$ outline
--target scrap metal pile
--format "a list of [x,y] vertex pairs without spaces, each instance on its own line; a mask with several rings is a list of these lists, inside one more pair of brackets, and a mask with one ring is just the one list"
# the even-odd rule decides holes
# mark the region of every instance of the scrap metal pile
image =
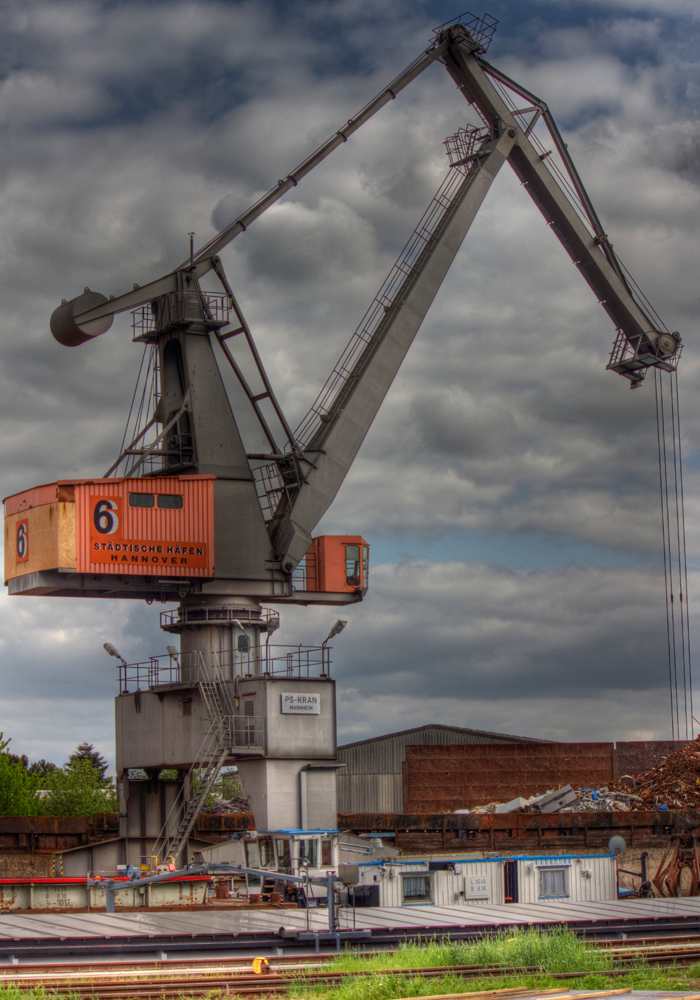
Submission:
[[541,795],[528,798],[519,797],[507,803],[494,802],[456,812],[472,814],[522,812],[599,812],[680,809],[700,809],[700,736],[695,741],[668,756],[648,771],[637,776],[623,775],[619,781],[599,788],[585,787],[575,790],[568,784]]

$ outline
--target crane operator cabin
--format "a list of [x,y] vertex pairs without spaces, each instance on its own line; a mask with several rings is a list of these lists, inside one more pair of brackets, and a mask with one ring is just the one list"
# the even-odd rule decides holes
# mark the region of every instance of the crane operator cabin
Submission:
[[[116,699],[117,768],[125,862],[153,852],[182,862],[198,813],[222,766],[237,764],[259,831],[316,831],[323,840],[335,829],[336,720],[328,645],[286,648],[271,641],[283,604],[342,606],[362,600],[368,590],[369,544],[362,536],[314,536],[314,530],[337,494],[411,344],[498,171],[506,164],[513,170],[612,321],[616,333],[609,368],[640,386],[649,367],[674,372],[680,353],[680,336],[660,328],[628,281],[545,103],[489,64],[484,56],[497,22],[467,15],[438,29],[426,50],[369,104],[239,218],[167,275],[115,297],[87,289],[56,307],[49,324],[54,337],[69,349],[77,348],[107,333],[116,314],[131,311],[134,342],[144,346],[141,405],[131,412],[124,449],[104,474],[34,486],[5,500],[5,578],[10,594],[178,602],[177,610],[161,613],[161,627],[180,643],[139,664],[120,663],[120,692]],[[293,430],[282,411],[219,255],[227,245],[414,80],[436,63],[447,69],[465,103],[465,125],[445,142],[449,162],[444,180],[305,419]],[[268,443],[265,452],[246,451],[218,364],[230,365]],[[164,808],[157,779],[162,769],[178,770]],[[149,779],[136,795],[128,771],[143,768]]]

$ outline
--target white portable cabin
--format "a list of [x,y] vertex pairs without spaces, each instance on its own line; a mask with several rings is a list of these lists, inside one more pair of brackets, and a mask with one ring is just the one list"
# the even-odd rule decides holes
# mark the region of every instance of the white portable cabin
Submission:
[[429,861],[404,861],[400,860],[360,862],[360,885],[353,891],[358,905],[392,906],[431,905],[469,905],[515,903],[535,903],[613,900],[617,898],[616,856],[607,855],[559,855],[452,859]]

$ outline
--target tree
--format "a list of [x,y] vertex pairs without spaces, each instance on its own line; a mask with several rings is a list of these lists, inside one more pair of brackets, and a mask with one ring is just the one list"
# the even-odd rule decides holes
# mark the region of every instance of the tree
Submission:
[[92,744],[85,742],[79,745],[74,753],[70,755],[66,768],[73,769],[79,761],[87,761],[97,774],[100,781],[105,783],[105,774],[108,768],[108,763],[104,757],[96,750]]
[[94,813],[114,812],[119,809],[115,790],[103,778],[88,756],[79,756],[75,754],[68,766],[48,773],[44,779],[39,779],[50,793],[43,801],[44,812],[49,815],[66,816],[70,815],[84,816],[91,820]]
[[0,815],[12,815],[16,816],[37,815],[43,811],[41,801],[37,793],[42,783],[42,777],[29,774],[25,765],[26,758],[19,757],[6,751],[11,739],[4,739],[0,732]]
[[40,759],[39,761],[34,762],[28,766],[27,770],[30,775],[40,775],[42,778],[54,771],[58,770],[58,766],[44,759]]

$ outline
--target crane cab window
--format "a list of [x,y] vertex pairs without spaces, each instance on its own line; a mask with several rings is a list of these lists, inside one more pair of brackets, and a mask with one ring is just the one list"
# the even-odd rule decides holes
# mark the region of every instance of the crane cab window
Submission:
[[360,549],[360,545],[346,545],[346,582],[348,586],[354,586],[358,587],[362,585],[361,576]]
[[[135,508],[153,508],[156,504],[156,497],[150,493],[129,493],[129,506]],[[167,494],[161,494],[157,496],[157,507],[160,509],[183,509],[183,499],[182,495]]]
[[369,550],[367,546],[362,546],[361,545],[346,545],[346,582],[348,586],[361,587],[367,587]]
[[160,494],[157,499],[157,506],[161,509],[183,509],[183,498],[181,495],[165,494]]

